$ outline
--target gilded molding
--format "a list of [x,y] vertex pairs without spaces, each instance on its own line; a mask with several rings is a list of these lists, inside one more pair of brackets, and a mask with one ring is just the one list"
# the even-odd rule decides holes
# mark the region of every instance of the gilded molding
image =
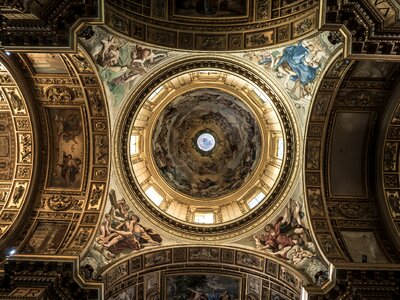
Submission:
[[210,7],[211,11],[199,6],[191,8],[180,7],[180,1],[157,1],[151,6],[149,2],[139,3],[130,1],[106,0],[106,24],[121,34],[143,42],[164,47],[189,50],[210,51],[232,51],[252,49],[282,44],[298,38],[304,38],[316,32],[318,24],[318,9],[319,1],[314,0],[310,1],[301,0],[289,6],[285,6],[279,1],[245,0],[231,2],[240,5],[240,8],[218,7]]

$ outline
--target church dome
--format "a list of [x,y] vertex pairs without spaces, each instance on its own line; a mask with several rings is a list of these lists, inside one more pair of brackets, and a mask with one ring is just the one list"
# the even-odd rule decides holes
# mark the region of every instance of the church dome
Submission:
[[217,198],[228,194],[244,185],[254,173],[260,159],[261,145],[261,132],[257,120],[247,105],[236,97],[222,90],[211,88],[199,88],[185,93],[172,100],[162,111],[158,117],[152,133],[152,154],[156,167],[163,178],[171,187],[188,196],[200,198]]
[[270,87],[263,82],[258,85],[248,78],[254,75],[250,73],[245,76],[227,69],[228,65],[219,64],[219,66],[193,67],[170,76],[161,73],[151,87],[136,90],[121,119],[121,142],[126,144],[122,147],[121,157],[123,182],[127,183],[126,190],[135,199],[132,203],[164,220],[178,228],[200,232],[222,232],[239,225],[256,220],[255,216],[283,199],[288,188],[295,169],[294,142],[294,127],[284,103]]

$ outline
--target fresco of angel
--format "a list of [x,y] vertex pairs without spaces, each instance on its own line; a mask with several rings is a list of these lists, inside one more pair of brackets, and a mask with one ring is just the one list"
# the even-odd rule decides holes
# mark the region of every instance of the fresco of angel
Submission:
[[327,274],[326,268],[322,263],[317,256],[317,251],[314,242],[312,241],[308,230],[303,222],[304,214],[301,203],[291,199],[284,210],[283,216],[279,216],[273,223],[266,224],[262,233],[254,236],[255,246],[259,251],[271,254],[285,260],[299,269],[304,270],[316,282],[324,281],[320,278],[326,278]]
[[109,197],[111,204],[110,210],[106,213],[96,238],[97,247],[96,249],[110,257],[114,257],[123,252],[128,252],[142,249],[147,244],[159,245],[163,241],[159,234],[154,234],[152,230],[146,228],[140,224],[140,219],[130,208],[127,204],[124,198],[117,200],[116,195],[114,190],[110,190]]
[[88,49],[96,64],[101,78],[114,96],[114,104],[117,105],[121,102],[126,93],[134,82],[135,82],[142,76],[147,73],[150,68],[169,55],[166,51],[155,50],[123,40],[110,34],[99,28],[93,28],[94,34],[88,39],[81,38]]

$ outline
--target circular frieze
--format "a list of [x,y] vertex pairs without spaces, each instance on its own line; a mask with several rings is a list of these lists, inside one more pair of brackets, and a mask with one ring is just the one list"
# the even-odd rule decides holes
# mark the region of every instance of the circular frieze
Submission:
[[[165,107],[157,118],[152,135],[152,154],[157,170],[163,178],[171,187],[188,196],[199,198],[217,198],[228,194],[243,186],[254,173],[260,158],[261,146],[261,132],[256,118],[247,105],[236,97],[220,89],[198,88],[178,96]],[[218,139],[218,146],[215,145]]]
[[208,60],[206,68],[202,62],[194,59],[175,66],[159,70],[157,74],[153,74],[151,85],[144,85],[136,89],[119,121],[116,145],[126,144],[115,149],[116,159],[125,191],[132,195],[133,205],[143,213],[153,215],[149,220],[165,221],[165,225],[173,231],[181,230],[198,234],[236,232],[245,225],[256,221],[258,216],[269,208],[276,207],[292,187],[297,170],[295,136],[295,127],[292,117],[284,103],[266,83],[250,71],[229,61]]

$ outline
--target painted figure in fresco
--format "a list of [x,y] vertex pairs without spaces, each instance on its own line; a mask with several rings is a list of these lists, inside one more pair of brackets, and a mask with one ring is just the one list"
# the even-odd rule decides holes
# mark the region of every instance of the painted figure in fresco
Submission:
[[102,253],[104,248],[114,256],[126,249],[133,250],[138,250],[143,248],[143,244],[151,244],[158,245],[162,242],[162,238],[158,234],[154,234],[151,229],[147,229],[141,225],[139,217],[132,212],[126,202],[123,198],[117,201],[115,191],[111,189],[109,196],[112,206],[109,211],[105,216],[103,221],[99,229],[99,233],[95,240],[99,246],[97,250]]
[[110,212],[111,215],[113,220],[117,221],[119,223],[123,222],[128,216],[129,215],[128,213],[130,209],[126,202],[127,201],[123,198],[119,199],[118,201],[115,192],[115,190],[111,189],[109,193],[109,198],[112,205]]
[[118,61],[120,54],[119,50],[122,45],[121,45],[120,41],[113,36],[109,36],[108,38],[101,41],[103,45],[102,49],[96,54],[97,58],[96,62],[101,66],[103,67],[107,66],[110,67],[116,65]]
[[131,56],[132,54],[132,60],[131,65],[133,65],[137,62],[141,67],[145,67],[145,62],[153,63],[155,59],[162,58],[166,57],[167,55],[168,54],[164,53],[155,54],[151,49],[147,48],[142,48],[141,46],[137,45],[134,47]]
[[327,269],[317,257],[317,251],[315,245],[311,240],[308,231],[303,222],[304,213],[301,210],[301,205],[299,201],[295,201],[291,199],[286,207],[283,215],[277,218],[274,224],[266,224],[264,233],[254,236],[256,248],[260,251],[270,253],[286,260],[300,270],[304,270],[312,278],[316,279],[315,275],[319,272],[325,276]]
[[[322,48],[316,43],[312,43],[304,41],[295,45],[286,47],[283,51],[282,55],[275,65],[278,77],[285,77],[284,87],[294,94],[299,90],[299,99],[303,98],[305,95],[310,93],[311,89],[310,85],[316,77],[318,68],[320,67],[320,62],[324,52]],[[288,85],[290,80],[294,82],[294,86],[290,89]]]
[[109,229],[113,234],[110,235],[111,238],[105,243],[102,244],[107,248],[109,248],[119,242],[123,240],[127,242],[129,246],[134,250],[138,250],[141,248],[140,245],[139,240],[141,236],[142,232],[142,228],[138,226],[139,218],[135,215],[131,215],[129,220],[127,220],[119,225],[115,229],[109,226]]
[[77,113],[70,113],[64,117],[59,115],[56,116],[55,119],[59,126],[58,131],[60,142],[62,141],[66,143],[67,143],[72,140],[75,144],[79,144],[78,143],[76,139],[82,132],[82,128],[81,119],[80,115]]
[[190,288],[187,289],[191,292],[191,294],[190,299],[193,300],[206,300],[208,299],[205,293],[201,292],[202,291],[197,291]]
[[211,293],[208,293],[207,298],[208,296],[208,300],[219,300],[219,297],[215,290],[216,289],[212,289]]
[[220,295],[219,299],[222,300],[231,300],[231,297],[228,291],[229,290],[225,290],[222,294],[223,295]]
[[143,74],[147,73],[149,68],[168,56],[168,52],[155,50],[125,41],[114,36],[99,28],[93,28],[87,39],[85,35],[82,35],[81,40],[89,50],[93,59],[96,63],[99,73],[99,75],[108,88],[108,90],[114,97],[114,104],[117,105],[121,102],[130,85],[139,79]]
[[300,264],[303,258],[309,258],[314,257],[317,255],[311,251],[305,250],[298,245],[295,245],[289,250],[287,254],[287,258],[292,261],[294,265]]
[[106,213],[104,219],[104,220],[101,224],[100,228],[99,229],[100,235],[96,237],[96,241],[98,242],[102,242],[106,239],[105,238],[110,236],[111,234],[111,227],[110,225],[111,217],[110,213]]
[[277,51],[275,51],[271,53],[268,51],[264,51],[257,55],[258,60],[257,63],[261,65],[263,65],[269,69],[275,68],[274,67],[281,56],[279,56],[279,52]]
[[[256,56],[258,65],[264,65],[267,69],[275,70],[277,78],[284,78],[284,86],[289,92],[292,98],[299,100],[310,94],[313,82],[321,65],[321,60],[325,52],[320,44],[317,42],[302,41],[295,45],[286,47],[282,52],[276,51],[271,52],[267,51],[262,52]],[[251,56],[247,58],[254,61],[255,57]],[[293,86],[289,86],[289,82],[294,82]]]
[[[279,217],[274,224],[267,224],[265,227],[265,233],[259,237],[259,243],[265,247],[263,248],[270,250],[273,254],[285,257],[286,253],[295,245],[304,244],[307,240],[300,216],[300,205],[296,200],[295,204],[295,208],[290,215],[290,205],[286,206],[284,216]],[[294,228],[293,226],[293,222],[295,222]],[[290,220],[294,218],[294,221]]]
[[72,184],[70,183],[75,183],[77,179],[77,175],[81,172],[81,168],[82,162],[79,158],[75,158],[70,154],[63,152],[63,159],[62,164],[58,164],[58,165],[61,169],[61,176],[67,185]]

